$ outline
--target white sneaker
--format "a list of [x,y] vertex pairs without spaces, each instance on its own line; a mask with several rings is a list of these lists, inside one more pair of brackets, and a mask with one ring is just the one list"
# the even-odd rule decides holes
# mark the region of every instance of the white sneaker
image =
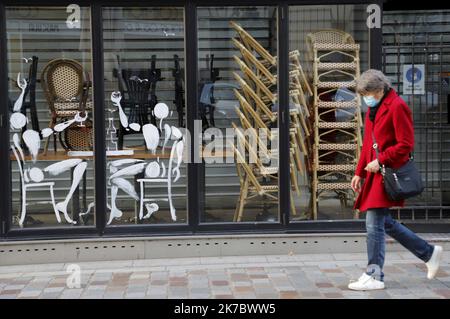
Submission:
[[348,286],[349,289],[354,290],[360,291],[384,289],[385,287],[384,282],[375,279],[375,278],[364,273],[356,282],[351,282]]
[[427,278],[432,280],[435,276],[439,268],[440,264],[440,260],[442,256],[443,249],[442,246],[435,245],[434,248],[432,255],[430,259],[426,264],[426,265],[428,269]]

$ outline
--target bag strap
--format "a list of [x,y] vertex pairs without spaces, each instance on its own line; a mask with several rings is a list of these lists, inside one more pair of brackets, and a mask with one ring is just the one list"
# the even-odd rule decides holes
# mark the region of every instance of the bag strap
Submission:
[[379,155],[378,145],[375,138],[374,132],[373,128],[371,133],[372,133],[373,146],[371,146],[375,149],[376,155],[377,161],[378,159],[378,153]]
[[[372,147],[375,149],[376,155],[377,161],[378,159],[379,152],[378,148],[378,145],[375,138],[374,131],[374,125],[372,125],[372,133],[371,131],[372,135],[373,145]],[[409,157],[412,161],[414,158],[412,154],[412,152],[409,153]],[[384,166],[383,164],[382,166]]]

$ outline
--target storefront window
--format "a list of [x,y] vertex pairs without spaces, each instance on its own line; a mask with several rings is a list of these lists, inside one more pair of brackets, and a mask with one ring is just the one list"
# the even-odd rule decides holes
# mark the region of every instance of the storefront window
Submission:
[[184,12],[183,8],[105,7],[103,11],[105,90],[105,113],[107,169],[107,225],[126,224],[151,224],[186,223],[186,164],[184,160],[186,153],[186,139],[184,133],[186,110],[184,98]]
[[198,9],[198,52],[199,80],[198,85],[199,99],[198,108],[200,116],[199,126],[203,133],[203,159],[204,167],[203,200],[204,214],[201,218],[201,222],[211,223],[218,222],[278,222],[278,167],[277,62],[277,7],[211,7]]
[[8,58],[10,146],[12,201],[12,227],[39,227],[81,225],[94,225],[94,169],[93,142],[94,132],[93,119],[95,112],[92,98],[91,35],[90,8],[73,5],[67,7],[6,7],[6,14]]
[[[450,126],[450,111],[449,107],[450,95],[450,62],[448,58],[450,54],[450,48],[448,44],[450,27],[447,22],[450,18],[450,10],[444,10],[420,11],[420,19],[417,18],[417,11],[402,10],[383,12],[383,71],[391,80],[393,87],[410,108],[413,114],[415,141],[413,153],[415,163],[421,173],[425,186],[423,193],[406,201],[407,208],[396,211],[393,215],[404,220],[432,220],[433,223],[448,222],[450,215],[450,184],[450,171],[447,165],[450,155]],[[410,85],[413,77],[416,85]]]
[[355,80],[358,74],[368,68],[369,30],[366,24],[366,5],[328,5],[326,6],[291,6],[289,12],[290,70],[291,102],[298,107],[298,116],[291,113],[291,127],[301,127],[301,166],[304,168],[291,175],[291,179],[296,180],[299,187],[294,203],[298,216],[291,216],[291,221],[310,220],[334,220],[358,218],[358,213],[352,210],[355,194],[349,185],[355,170],[362,144],[362,121],[365,109],[361,107],[360,99],[355,93]]

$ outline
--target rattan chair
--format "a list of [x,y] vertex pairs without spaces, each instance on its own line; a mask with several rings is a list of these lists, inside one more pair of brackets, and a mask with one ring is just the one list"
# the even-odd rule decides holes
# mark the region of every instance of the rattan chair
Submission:
[[340,47],[344,47],[355,43],[353,37],[349,34],[341,30],[335,29],[323,29],[306,35],[306,39],[307,51],[311,60],[313,60],[313,49],[314,45],[319,45],[316,47],[320,48],[333,50]]
[[[311,194],[312,192],[312,217],[317,220],[319,198],[325,192],[334,191],[339,197],[342,206],[346,205],[350,190],[350,181],[360,154],[362,120],[361,122],[359,99],[355,93],[356,98],[352,101],[329,101],[329,96],[335,94],[340,88],[355,89],[355,79],[359,76],[359,45],[355,43],[351,35],[339,30],[322,30],[307,35],[307,45],[313,64],[313,91],[314,113],[313,117],[314,142],[313,149]],[[343,121],[337,121],[336,116],[337,112],[347,115],[347,119]],[[338,135],[343,136],[347,141],[337,140]]]
[[[49,62],[43,69],[41,77],[41,84],[47,100],[51,114],[51,119],[49,125],[52,129],[59,121],[74,117],[81,109],[92,110],[92,102],[88,100],[90,84],[89,74],[83,70],[82,66],[78,61],[67,59],[57,59]],[[44,154],[47,153],[49,138],[45,141]],[[54,147],[55,153],[57,148],[56,143],[56,137],[54,134]]]

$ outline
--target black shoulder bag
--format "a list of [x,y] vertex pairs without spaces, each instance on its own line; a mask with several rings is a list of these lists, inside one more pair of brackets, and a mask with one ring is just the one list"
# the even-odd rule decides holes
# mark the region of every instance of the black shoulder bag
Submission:
[[[381,167],[381,173],[383,177],[384,188],[390,200],[397,201],[419,195],[424,189],[424,188],[421,176],[414,163],[411,153],[410,158],[404,165],[397,169],[390,168],[383,165]],[[375,149],[377,161],[378,159],[378,146],[376,142],[373,130],[372,129],[373,148]]]

